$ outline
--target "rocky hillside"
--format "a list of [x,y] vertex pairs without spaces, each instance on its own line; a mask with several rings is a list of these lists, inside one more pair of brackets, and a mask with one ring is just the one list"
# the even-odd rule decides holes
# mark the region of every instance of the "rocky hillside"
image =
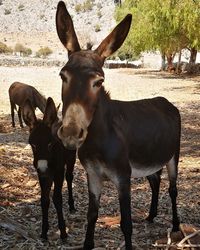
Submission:
[[[34,51],[38,50],[41,46],[47,46],[54,50],[54,54],[59,53],[63,49],[57,37],[55,22],[55,16],[58,0],[16,0],[0,0],[0,41],[4,42],[8,45],[13,47],[18,42],[29,47]],[[115,5],[113,0],[69,0],[65,2],[74,22],[75,28],[81,44],[83,48],[87,42],[89,41],[96,45],[101,41],[115,25],[115,21],[113,16]]]

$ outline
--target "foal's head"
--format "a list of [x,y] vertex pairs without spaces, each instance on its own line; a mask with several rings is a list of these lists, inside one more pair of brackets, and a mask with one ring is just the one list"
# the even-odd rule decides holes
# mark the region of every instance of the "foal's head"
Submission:
[[63,82],[62,87],[62,98],[63,104],[62,117],[63,115],[62,125],[58,131],[58,135],[66,147],[72,149],[80,147],[84,141],[87,135],[88,127],[92,120],[97,104],[102,84],[104,80],[104,73],[102,69],[105,59],[115,52],[123,43],[128,33],[130,26],[132,17],[129,13],[115,28],[101,43],[94,51],[88,50],[81,50],[74,28],[72,20],[65,6],[64,2],[60,1],[58,4],[56,16],[56,24],[58,36],[68,52],[69,59],[65,66],[61,69],[60,74]]
[[49,165],[51,161],[53,155],[52,154],[52,150],[55,143],[55,139],[52,134],[52,127],[54,123],[58,120],[57,116],[57,112],[53,99],[49,98],[48,97],[46,108],[44,114],[43,120],[40,120],[36,118],[35,112],[29,100],[26,100],[23,107],[23,118],[25,122],[29,127],[30,129],[29,144],[31,145],[34,157],[34,166],[38,172],[39,176],[45,176],[48,174],[49,170]]

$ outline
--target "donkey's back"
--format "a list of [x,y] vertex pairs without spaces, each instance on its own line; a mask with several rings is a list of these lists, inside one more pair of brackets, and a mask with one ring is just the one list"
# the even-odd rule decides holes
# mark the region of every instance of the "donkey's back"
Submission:
[[160,169],[173,158],[177,164],[179,155],[180,145],[180,139],[181,121],[178,109],[171,103],[163,97],[157,97],[155,98],[129,102],[116,101],[112,101],[113,111],[113,122],[115,130],[126,143],[129,151],[129,162],[132,167],[133,172],[133,176],[138,177],[147,176],[154,173]]

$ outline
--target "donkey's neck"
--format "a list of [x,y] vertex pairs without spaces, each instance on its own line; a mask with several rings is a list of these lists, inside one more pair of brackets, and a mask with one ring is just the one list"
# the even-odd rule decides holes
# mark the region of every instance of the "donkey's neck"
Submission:
[[35,97],[35,103],[36,105],[41,111],[43,114],[45,112],[46,102],[46,98],[43,96],[38,92],[36,92]]
[[112,119],[110,110],[111,108],[111,101],[108,91],[107,93],[103,87],[102,87],[97,106],[96,110],[94,114],[93,119],[89,128],[88,133],[94,133],[98,136],[103,136],[103,134],[107,132],[111,123],[111,119]]

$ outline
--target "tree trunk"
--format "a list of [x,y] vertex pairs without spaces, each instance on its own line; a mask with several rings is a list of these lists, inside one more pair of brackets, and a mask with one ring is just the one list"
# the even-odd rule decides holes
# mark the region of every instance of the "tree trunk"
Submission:
[[182,53],[180,49],[179,56],[176,68],[176,73],[177,75],[180,71],[181,73],[180,65],[181,61],[181,57]]
[[197,54],[197,50],[195,48],[191,48],[190,52],[191,52],[189,63],[188,67],[187,72],[190,74],[194,73],[194,67],[196,60]]
[[190,63],[194,64],[196,61],[197,54],[197,50],[195,48],[191,48],[190,52],[191,50],[191,53],[189,63]]
[[167,69],[169,72],[174,71],[173,59],[173,55],[172,54],[168,54],[167,57],[167,61],[168,65]]
[[161,64],[161,71],[164,71],[165,69],[166,56],[164,52],[162,53],[161,54],[162,61]]

